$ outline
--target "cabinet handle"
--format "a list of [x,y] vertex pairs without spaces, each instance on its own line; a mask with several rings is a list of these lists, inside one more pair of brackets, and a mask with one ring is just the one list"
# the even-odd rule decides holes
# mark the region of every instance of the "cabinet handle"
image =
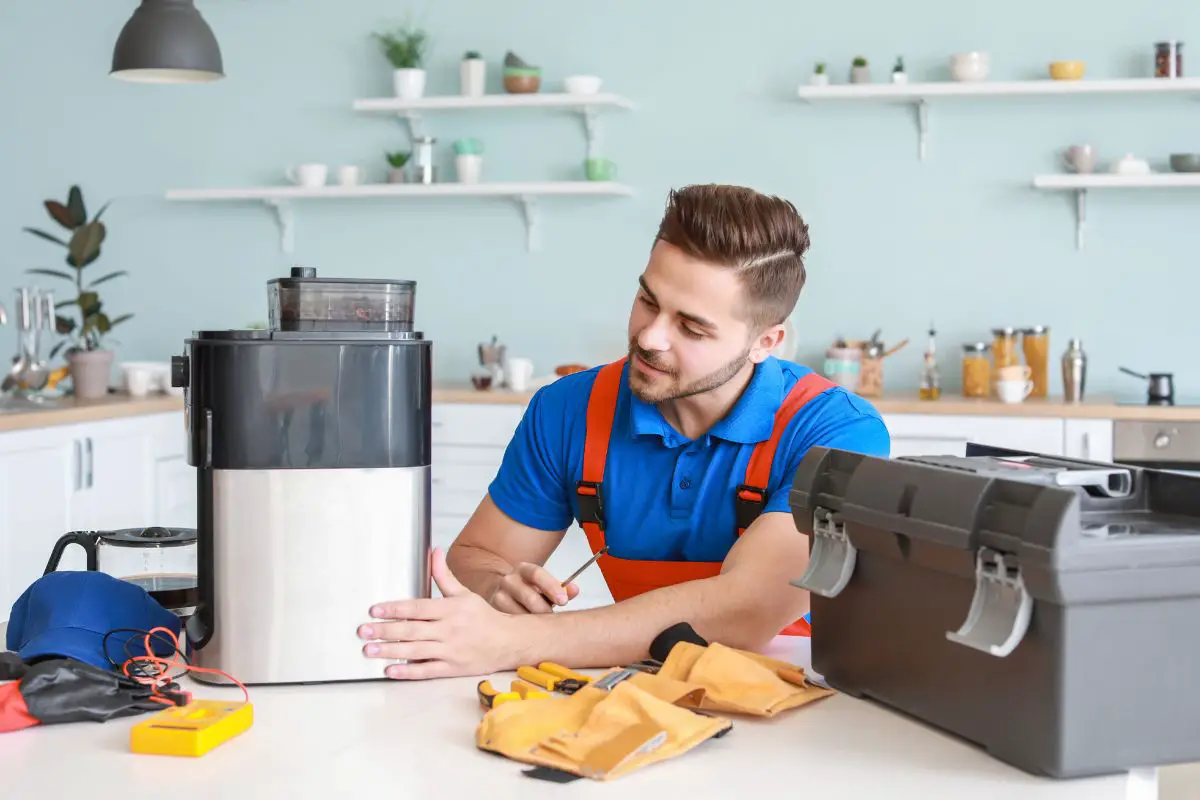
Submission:
[[1085,459],[1090,459],[1090,433],[1085,431],[1083,434],[1083,446],[1082,448],[1083,452],[1082,457]]
[[90,488],[94,486],[94,472],[93,474],[94,461],[93,444],[91,439],[89,436],[86,440],[87,462],[87,487]]
[[75,453],[74,464],[74,491],[80,491],[83,487],[83,455],[82,444],[80,440],[73,440]]

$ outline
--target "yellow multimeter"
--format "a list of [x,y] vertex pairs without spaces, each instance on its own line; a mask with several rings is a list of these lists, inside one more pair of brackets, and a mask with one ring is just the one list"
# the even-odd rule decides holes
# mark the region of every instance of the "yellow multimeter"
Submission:
[[131,728],[130,749],[136,753],[198,757],[250,728],[253,721],[253,708],[250,703],[240,701],[194,700],[184,706],[170,707],[139,723]]

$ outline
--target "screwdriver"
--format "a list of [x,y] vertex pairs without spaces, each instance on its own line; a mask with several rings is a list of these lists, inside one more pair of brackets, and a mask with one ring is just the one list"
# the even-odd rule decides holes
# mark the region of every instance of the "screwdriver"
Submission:
[[560,584],[565,587],[575,579],[601,556],[607,553],[608,549],[606,545]]

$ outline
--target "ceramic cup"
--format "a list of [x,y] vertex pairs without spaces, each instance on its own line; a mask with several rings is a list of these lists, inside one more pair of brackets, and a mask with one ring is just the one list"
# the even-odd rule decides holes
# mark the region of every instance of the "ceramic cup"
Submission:
[[355,165],[345,165],[338,168],[337,177],[339,185],[346,186],[353,186],[358,185],[361,181],[362,172],[361,168]]
[[285,176],[294,183],[304,187],[310,188],[322,186],[326,184],[328,172],[327,164],[301,164],[285,169]]
[[533,370],[533,364],[531,360],[526,358],[509,358],[505,366],[505,379],[509,388],[514,391],[526,391],[532,378]]
[[1095,148],[1088,144],[1069,146],[1063,154],[1063,161],[1066,168],[1071,171],[1084,174],[1094,172],[1097,160]]
[[1026,380],[1013,380],[1012,379],[996,381],[996,393],[999,400],[1004,403],[1014,404],[1023,402],[1030,394],[1034,387],[1032,381]]
[[1032,369],[1027,365],[1012,365],[997,369],[997,380],[1020,381],[1030,380],[1032,374]]

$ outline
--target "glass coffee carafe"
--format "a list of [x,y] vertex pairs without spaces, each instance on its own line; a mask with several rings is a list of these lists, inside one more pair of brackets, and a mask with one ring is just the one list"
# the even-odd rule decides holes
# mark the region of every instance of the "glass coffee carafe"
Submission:
[[45,570],[47,574],[56,570],[67,547],[76,543],[86,552],[86,570],[103,572],[116,578],[139,585],[164,607],[182,617],[190,616],[195,606],[198,589],[196,531],[192,529],[153,526],[109,531],[73,531],[62,536],[55,544]]

